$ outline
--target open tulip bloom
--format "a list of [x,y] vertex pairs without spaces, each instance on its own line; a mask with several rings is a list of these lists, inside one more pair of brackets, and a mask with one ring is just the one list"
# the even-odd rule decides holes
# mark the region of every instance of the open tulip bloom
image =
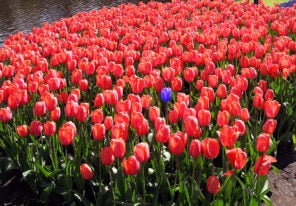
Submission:
[[51,24],[45,22],[42,28],[34,28],[32,32],[25,35],[20,32],[10,36],[0,50],[0,152],[3,159],[0,175],[5,178],[10,170],[18,170],[36,197],[41,198],[39,203],[50,204],[58,197],[59,204],[113,205],[122,204],[155,205],[259,205],[263,201],[270,205],[265,184],[269,170],[276,160],[273,156],[279,142],[295,132],[295,91],[294,87],[296,66],[296,6],[290,8],[268,7],[263,4],[236,3],[232,0],[223,1],[174,0],[168,3],[150,2],[146,4],[141,2],[137,5],[128,4],[87,12],[82,12],[70,18],[64,18]]

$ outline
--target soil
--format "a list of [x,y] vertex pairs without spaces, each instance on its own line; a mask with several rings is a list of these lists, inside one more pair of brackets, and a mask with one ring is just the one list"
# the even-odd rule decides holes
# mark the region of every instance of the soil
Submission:
[[278,161],[275,165],[281,172],[277,173],[273,170],[269,172],[268,180],[270,191],[269,195],[273,206],[294,206],[296,201],[296,151],[292,144],[285,143],[287,144],[281,146],[278,150],[279,152],[277,156]]

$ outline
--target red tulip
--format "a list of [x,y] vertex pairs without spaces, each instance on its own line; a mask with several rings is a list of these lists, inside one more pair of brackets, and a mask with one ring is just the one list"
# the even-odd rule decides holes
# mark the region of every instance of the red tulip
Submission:
[[173,124],[178,122],[179,118],[179,116],[176,110],[170,110],[168,116],[169,123]]
[[254,107],[258,108],[259,109],[263,109],[265,104],[264,101],[263,96],[261,94],[257,93],[256,93],[254,97],[253,102]]
[[112,116],[106,116],[104,121],[104,125],[106,129],[107,130],[111,130],[113,126],[114,125]]
[[45,94],[44,101],[46,106],[46,110],[51,111],[52,111],[57,107],[58,103],[57,97],[55,97],[55,96],[51,94],[47,94],[46,96]]
[[256,146],[257,150],[264,153],[265,152],[269,149],[270,143],[270,135],[268,134],[262,133],[264,134],[259,134],[256,141]]
[[72,100],[69,101],[68,100],[65,108],[65,113],[67,117],[75,117],[77,115],[78,107],[78,103]]
[[135,156],[131,155],[128,159],[124,158],[122,162],[122,166],[124,171],[127,175],[133,175],[137,174],[140,168],[140,164],[138,160],[137,160]]
[[240,119],[244,121],[245,122],[249,120],[250,119],[250,115],[248,109],[246,108],[242,108],[241,111],[240,115]]
[[274,96],[274,91],[272,89],[268,89],[265,93],[264,97],[266,101],[267,100],[273,100]]
[[80,172],[83,179],[87,180],[91,180],[93,177],[93,172],[89,165],[85,163],[81,165],[80,166]]
[[171,83],[171,87],[173,91],[178,91],[182,90],[183,82],[182,84],[182,79],[180,78],[174,78]]
[[279,111],[281,105],[275,100],[267,100],[264,105],[264,112],[267,117],[272,118],[276,117]]
[[260,176],[264,176],[268,174],[269,168],[270,170],[271,164],[272,162],[276,162],[277,161],[274,157],[263,154],[263,155],[259,157],[256,161],[254,165],[254,172]]
[[194,108],[195,109],[197,113],[201,110],[204,109],[204,110],[208,110],[209,109],[210,101],[209,103],[209,98],[206,96],[200,96],[198,99],[197,103]]
[[201,143],[198,139],[193,139],[190,144],[189,149],[189,154],[193,157],[195,158],[200,156],[202,152]]
[[7,102],[8,107],[12,108],[10,109],[14,109],[18,108],[20,103],[19,100],[18,96],[16,94],[13,94],[9,95]]
[[99,109],[95,109],[95,110],[91,112],[91,119],[93,124],[97,124],[102,122],[104,115],[103,117],[104,113],[103,115],[103,110]]
[[165,143],[169,141],[170,137],[170,127],[167,125],[162,125],[157,131],[156,135],[156,139],[158,142]]
[[184,79],[185,81],[191,83],[189,82],[193,82],[197,74],[197,70],[198,71],[196,67],[188,67],[184,69],[184,75],[183,73]]
[[52,121],[48,121],[46,122],[45,122],[43,126],[44,128],[44,134],[47,136],[51,136],[55,133],[56,129],[56,123]]
[[104,95],[102,93],[98,93],[95,98],[94,102],[94,106],[97,107],[101,107],[104,103]]
[[218,111],[217,120],[218,125],[221,127],[225,126],[223,125],[228,125],[230,118],[229,112],[225,110],[226,111]]
[[277,120],[271,119],[267,119],[263,126],[263,132],[267,134],[273,134],[276,128],[277,124]]
[[200,79],[196,81],[195,88],[199,91],[202,89],[204,84],[203,80]]
[[81,79],[79,82],[79,89],[82,91],[87,91],[89,88],[89,84],[87,79]]
[[183,133],[179,131],[179,132],[172,134],[171,135],[169,140],[169,144],[168,144],[170,152],[175,155],[179,155],[182,154],[186,146],[187,142],[187,136],[186,132],[184,135]]
[[152,100],[151,96],[147,95],[143,95],[141,98],[141,103],[143,108],[149,108],[152,102]]
[[55,109],[50,112],[50,120],[53,121],[58,121],[60,117],[61,113],[60,109],[61,108],[57,107]]
[[132,78],[130,81],[130,83],[131,89],[133,93],[141,93],[143,90],[145,86],[145,82],[144,79],[136,77],[137,78]]
[[17,133],[19,137],[27,137],[29,133],[29,130],[27,125],[19,125],[18,127],[17,125],[16,131],[17,129]]
[[162,70],[162,76],[164,81],[172,81],[174,79],[175,75],[175,70],[171,67],[164,67]]
[[189,116],[184,120],[184,124],[185,132],[186,132],[188,136],[190,136],[194,138],[197,138],[201,136],[202,134],[202,132],[199,126],[197,118],[194,116]]
[[246,130],[246,128],[245,124],[242,120],[236,119],[235,119],[232,125],[233,127],[237,128],[237,132],[238,131],[240,136],[244,135]]
[[152,107],[150,107],[149,110],[149,118],[151,121],[155,121],[160,115],[160,109],[158,107],[154,106]]
[[240,133],[239,133],[235,127],[231,127],[227,125],[224,125],[218,132],[218,134],[220,138],[221,143],[223,146],[232,147],[233,147],[236,142],[237,138],[238,138]]
[[218,177],[216,176],[209,176],[209,178],[208,178],[206,187],[208,192],[212,194],[217,194],[220,190],[220,182]]
[[62,145],[68,145],[72,144],[73,141],[75,136],[76,136],[77,132],[75,124],[73,122],[69,121],[69,122],[64,123],[61,128],[60,128],[58,133],[59,139]]
[[43,128],[42,123],[39,121],[37,121],[33,120],[30,124],[30,134],[36,137],[41,135]]
[[103,140],[105,136],[105,132],[106,130],[104,124],[98,124],[100,123],[96,124],[92,127],[92,135],[95,140]]
[[198,123],[202,126],[208,126],[210,124],[211,120],[211,113],[207,110],[201,109],[203,110],[198,111]]
[[209,159],[213,159],[217,157],[219,153],[220,149],[220,147],[219,143],[217,139],[211,138],[208,137],[208,138],[203,139],[201,143],[202,149],[202,151],[205,157]]
[[134,150],[134,154],[136,158],[140,163],[147,162],[149,160],[150,156],[149,146],[147,142],[142,142],[135,145]]
[[112,165],[114,161],[114,159],[115,159],[112,151],[110,147],[103,147],[101,150],[101,161],[103,165]]
[[119,113],[124,111],[125,112],[129,113],[131,112],[132,102],[132,100],[131,102],[128,98],[127,100],[121,100],[116,104],[115,109],[116,107],[116,112]]
[[7,108],[0,108],[0,122],[6,122],[12,119],[12,113],[10,107],[5,107]]
[[117,158],[121,158],[125,155],[126,149],[126,147],[124,139],[120,138],[116,139],[111,139],[110,143],[110,147],[112,151],[114,156]]
[[166,124],[166,122],[164,118],[160,117],[156,118],[156,120],[154,122],[154,127],[157,132],[161,127],[161,126]]
[[206,96],[208,97],[210,102],[213,102],[215,99],[215,94],[213,88],[207,87],[203,87],[201,90],[200,96],[203,97],[201,96]]
[[81,103],[78,107],[76,117],[76,119],[81,122],[87,121],[86,120],[89,114],[89,103]]
[[247,156],[245,152],[240,148],[235,148],[231,149],[227,149],[226,151],[226,154],[232,166],[236,169],[241,169],[245,166],[247,158]]
[[110,105],[116,105],[118,102],[118,95],[116,91],[117,90],[105,90],[103,93],[105,103],[109,104]]

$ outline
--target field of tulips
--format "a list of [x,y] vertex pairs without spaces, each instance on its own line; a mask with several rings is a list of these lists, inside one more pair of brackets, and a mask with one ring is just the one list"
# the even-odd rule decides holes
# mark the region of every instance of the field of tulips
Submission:
[[296,56],[296,6],[287,8],[266,6],[262,4],[236,3],[231,0],[224,1],[195,0],[181,1],[176,0],[171,3],[123,4],[119,6],[80,13],[70,18],[64,18],[51,24],[45,22],[42,28],[34,28],[31,33],[24,35],[20,32],[10,36],[0,51],[0,185],[8,183],[12,174],[19,173],[19,181],[29,187],[33,196],[23,196],[20,201],[26,205],[34,203],[49,205],[245,205],[272,204],[267,194],[269,190],[267,180],[269,169],[277,170],[272,163],[276,162],[277,145],[282,142],[295,140],[296,110],[295,86]]

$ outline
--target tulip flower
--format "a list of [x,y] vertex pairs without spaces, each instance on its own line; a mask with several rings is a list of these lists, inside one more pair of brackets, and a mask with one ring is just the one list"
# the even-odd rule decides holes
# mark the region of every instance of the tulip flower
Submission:
[[277,120],[273,119],[267,119],[263,126],[263,132],[267,134],[273,134],[276,128],[277,124]]
[[264,105],[264,111],[265,115],[269,118],[273,118],[276,117],[279,111],[281,105],[275,100],[267,100]]
[[207,158],[209,159],[213,159],[217,157],[219,153],[220,149],[219,141],[217,139],[211,138],[208,137],[208,138],[203,139],[201,143],[203,155]]
[[30,134],[36,137],[41,135],[41,134],[43,130],[43,126],[41,122],[39,121],[33,120],[30,124]]
[[191,156],[195,158],[200,156],[202,152],[201,142],[197,139],[193,139],[190,143],[189,150],[190,157]]
[[149,160],[150,156],[149,146],[147,142],[143,142],[136,144],[134,147],[134,154],[136,158],[140,163],[147,162]]
[[163,88],[161,91],[161,98],[163,102],[167,102],[171,101],[172,97],[172,89],[170,88]]
[[111,139],[110,144],[110,148],[114,156],[114,157],[118,158],[122,158],[125,155],[126,149],[125,141],[121,138],[117,138],[119,139]]
[[29,130],[27,125],[21,125],[17,126],[16,130],[19,137],[27,137],[29,133]]
[[64,123],[61,128],[60,128],[58,133],[59,139],[62,145],[68,145],[72,144],[73,141],[75,136],[76,136],[77,132],[75,124],[73,122],[69,121],[69,122]]
[[56,123],[52,121],[48,121],[46,122],[45,122],[43,126],[44,130],[44,134],[47,136],[51,136],[55,133],[56,129]]
[[271,163],[273,163],[277,161],[274,157],[263,154],[263,155],[259,157],[256,161],[254,165],[254,172],[260,176],[264,176],[268,173],[271,166]]
[[220,182],[218,177],[216,176],[209,176],[208,180],[207,181],[206,187],[208,192],[212,194],[217,194],[220,190]]
[[110,147],[103,147],[101,150],[101,161],[103,165],[112,165],[114,161],[114,159],[115,159],[112,151]]
[[80,166],[80,172],[83,179],[87,180],[91,180],[93,177],[93,172],[89,165],[85,163],[81,165]]
[[99,124],[95,124],[92,128],[92,135],[95,140],[103,140],[105,136],[105,129],[106,131],[104,124],[97,123]]
[[270,135],[268,134],[262,133],[264,134],[259,134],[256,140],[256,146],[257,150],[261,152],[265,152],[269,149],[270,143]]
[[234,149],[230,149],[226,150],[226,154],[232,166],[236,169],[241,169],[245,166],[247,158],[247,156],[245,152],[240,148],[232,148]]
[[139,162],[134,155],[133,155],[128,158],[129,159],[124,158],[122,161],[122,165],[124,172],[128,175],[133,175],[137,174],[140,168],[140,164]]
[[186,146],[187,142],[187,135],[182,133],[183,132],[176,132],[178,133],[171,134],[169,141],[169,144],[168,144],[170,152],[175,155],[179,155],[182,154]]
[[237,130],[237,128],[228,126],[229,125],[225,125],[217,132],[220,138],[221,143],[223,146],[232,147],[233,147],[237,140],[237,137],[238,139],[240,133]]

